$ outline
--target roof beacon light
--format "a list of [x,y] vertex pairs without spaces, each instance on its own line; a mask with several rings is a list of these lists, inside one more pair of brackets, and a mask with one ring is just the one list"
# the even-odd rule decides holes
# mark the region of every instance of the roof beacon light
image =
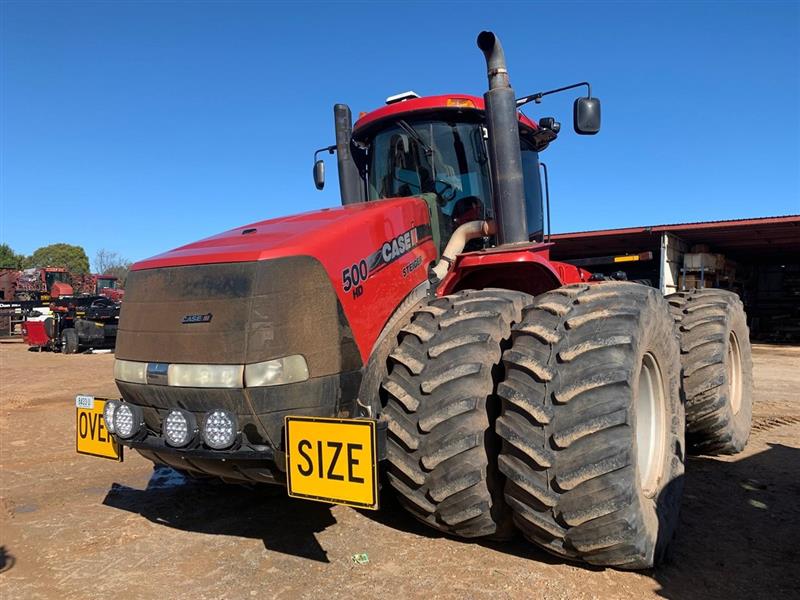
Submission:
[[476,108],[474,101],[468,98],[456,98],[448,98],[446,102],[447,107],[462,108]]
[[412,99],[421,98],[416,92],[412,91],[407,91],[386,98],[385,103],[388,105],[401,102]]

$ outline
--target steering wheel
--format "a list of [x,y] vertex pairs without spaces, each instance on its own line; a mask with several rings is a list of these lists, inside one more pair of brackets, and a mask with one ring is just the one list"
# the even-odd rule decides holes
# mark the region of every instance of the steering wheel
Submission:
[[434,190],[437,196],[437,203],[442,207],[454,199],[457,192],[456,188],[451,184],[444,180],[436,179],[434,182]]

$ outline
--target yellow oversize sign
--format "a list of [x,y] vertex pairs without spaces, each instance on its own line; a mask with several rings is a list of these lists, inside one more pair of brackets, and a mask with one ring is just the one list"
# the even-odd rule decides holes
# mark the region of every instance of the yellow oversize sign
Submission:
[[76,449],[78,453],[107,458],[122,461],[122,450],[112,438],[105,426],[103,415],[106,400],[80,394],[76,399]]
[[377,456],[375,420],[329,419],[305,417],[286,417],[286,466],[289,496],[371,509],[378,509],[377,476]]

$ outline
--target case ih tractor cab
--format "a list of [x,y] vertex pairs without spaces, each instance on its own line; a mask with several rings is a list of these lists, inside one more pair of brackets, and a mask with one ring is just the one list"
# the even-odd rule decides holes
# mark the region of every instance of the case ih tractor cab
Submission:
[[124,296],[124,290],[119,288],[119,280],[117,276],[104,274],[88,274],[73,277],[73,286],[77,294],[91,296],[104,296],[116,302],[121,301]]
[[[376,509],[379,473],[414,517],[453,536],[507,538],[519,531],[532,542],[561,557],[630,569],[650,567],[661,557],[677,523],[686,448],[709,453],[741,451],[749,434],[752,379],[748,335],[741,303],[731,294],[713,289],[663,298],[655,288],[624,281],[594,281],[588,271],[549,259],[550,244],[544,242],[538,153],[556,138],[558,127],[551,118],[535,122],[519,114],[517,105],[545,94],[515,99],[500,43],[490,31],[477,37],[488,66],[489,91],[482,98],[458,95],[399,100],[364,116],[352,126],[348,107],[335,106],[336,145],[323,149],[337,154],[343,207],[253,223],[135,264],[128,280],[117,341],[115,375],[122,399],[103,403],[105,423],[115,440],[159,464],[237,482],[268,482],[286,485],[291,495]],[[575,102],[575,130],[590,135],[599,129],[599,100],[590,96]],[[319,162],[313,171],[319,188],[325,170]]]

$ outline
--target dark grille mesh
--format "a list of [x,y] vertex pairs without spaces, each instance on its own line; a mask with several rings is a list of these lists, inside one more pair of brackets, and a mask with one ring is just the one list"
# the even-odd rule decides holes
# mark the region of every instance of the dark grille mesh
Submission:
[[[134,271],[129,276],[120,319],[116,355],[121,359],[151,362],[215,364],[248,364],[294,354],[302,354],[307,360],[311,377],[352,371],[361,367],[361,360],[350,329],[326,272],[320,263],[312,257],[297,256],[256,262],[183,266]],[[187,315],[203,315],[212,314],[210,322],[182,323]]]

